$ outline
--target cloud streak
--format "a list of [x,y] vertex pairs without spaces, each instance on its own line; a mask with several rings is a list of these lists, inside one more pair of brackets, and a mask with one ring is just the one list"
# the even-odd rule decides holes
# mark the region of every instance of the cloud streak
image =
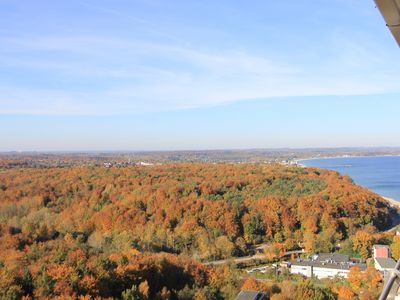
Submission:
[[[360,36],[340,31],[329,34],[327,45],[308,48],[312,53],[296,53],[296,49],[280,51],[278,46],[272,45],[262,50],[240,45],[233,48],[209,45],[199,46],[192,41],[146,38],[138,36],[112,36],[108,34],[32,35],[0,36],[0,67],[2,71],[0,87],[0,114],[87,115],[112,115],[216,106],[238,101],[284,97],[340,95],[361,95],[400,92],[399,60],[395,61],[377,42],[369,40],[369,36]],[[116,16],[121,12],[105,8],[88,6],[93,9]],[[146,25],[151,22],[140,18],[139,23]]]

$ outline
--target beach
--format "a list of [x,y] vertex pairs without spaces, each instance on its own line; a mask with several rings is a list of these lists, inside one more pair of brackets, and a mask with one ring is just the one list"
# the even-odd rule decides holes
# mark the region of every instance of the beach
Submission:
[[400,208],[400,202],[395,200],[395,199],[390,198],[382,196],[381,197],[387,201],[393,206],[399,208]]
[[400,203],[395,200],[400,200],[400,157],[396,156],[367,156],[363,157],[347,157],[323,159],[302,160],[300,163],[309,167],[314,167],[336,171],[344,175],[350,176],[356,184],[363,186],[383,197],[394,206],[399,207]]
[[[392,215],[394,214],[391,214],[391,218],[393,223],[391,228],[385,231],[389,232],[397,230],[398,227],[400,222],[400,219],[398,214]],[[400,202],[399,202],[394,199],[386,197],[380,195],[382,198],[389,202],[389,203],[392,207],[397,209],[398,212],[400,208]]]
[[400,202],[395,200],[395,199],[390,198],[386,197],[380,195],[381,197],[387,201],[392,205],[400,208]]

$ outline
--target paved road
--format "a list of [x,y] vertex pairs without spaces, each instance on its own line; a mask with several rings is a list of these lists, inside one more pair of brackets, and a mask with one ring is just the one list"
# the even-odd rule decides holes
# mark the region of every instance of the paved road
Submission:
[[[265,255],[261,254],[255,254],[257,255],[242,257],[238,258],[234,258],[222,260],[218,260],[204,263],[204,265],[219,265],[229,263],[229,262],[240,263],[246,262],[254,260],[261,260],[265,259]],[[304,250],[295,250],[293,251],[289,251],[285,252],[284,256],[289,256],[293,254],[299,254],[304,253]],[[261,247],[260,244],[257,248]]]

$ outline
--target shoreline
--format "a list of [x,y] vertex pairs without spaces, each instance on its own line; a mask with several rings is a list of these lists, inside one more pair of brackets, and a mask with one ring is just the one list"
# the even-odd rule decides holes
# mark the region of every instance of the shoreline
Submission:
[[399,215],[400,206],[400,202],[399,202],[392,198],[385,197],[380,195],[382,198],[388,202],[391,208],[396,210],[397,212],[396,216],[395,214],[394,216],[392,211],[392,213],[390,213],[390,218],[393,223],[392,222],[391,228],[390,228],[384,231],[387,232],[391,232],[396,230],[397,233],[398,231],[399,226],[400,222]]
[[[375,157],[400,157],[400,154],[391,154],[371,155],[348,155],[344,154],[346,155],[328,156],[315,157],[296,159],[295,162],[300,165],[302,165],[304,164],[298,163],[302,161],[326,159],[354,158],[358,158]],[[307,166],[304,165],[306,168]]]
[[[376,157],[399,157],[400,155],[392,154],[388,155],[346,155],[330,157],[315,157],[304,159],[300,159],[295,162],[301,167],[312,167],[314,166],[306,165],[299,162],[305,161],[312,160],[317,160],[322,159],[320,160],[329,159],[353,158],[357,158]],[[385,200],[390,203],[390,205],[400,209],[400,198],[399,200],[389,197],[382,195],[365,186],[362,186],[365,188],[375,193]],[[322,167],[318,167],[316,168],[320,168]],[[327,168],[323,168],[321,169],[325,169]]]
[[392,198],[387,197],[380,195],[379,196],[387,201],[393,206],[398,207],[396,208],[400,208],[400,202]]

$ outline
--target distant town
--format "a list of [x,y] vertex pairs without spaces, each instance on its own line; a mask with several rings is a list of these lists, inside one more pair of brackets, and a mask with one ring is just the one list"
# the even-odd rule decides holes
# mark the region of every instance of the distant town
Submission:
[[47,168],[77,166],[89,166],[122,167],[138,165],[146,166],[171,162],[190,162],[233,163],[259,163],[293,165],[297,165],[299,160],[303,159],[333,157],[360,156],[369,156],[400,155],[400,148],[316,148],[292,149],[288,148],[280,149],[259,149],[237,150],[217,150],[163,151],[133,152],[135,151],[107,151],[103,152],[99,151],[77,152],[26,152],[20,151],[0,152],[0,169],[25,168]]

